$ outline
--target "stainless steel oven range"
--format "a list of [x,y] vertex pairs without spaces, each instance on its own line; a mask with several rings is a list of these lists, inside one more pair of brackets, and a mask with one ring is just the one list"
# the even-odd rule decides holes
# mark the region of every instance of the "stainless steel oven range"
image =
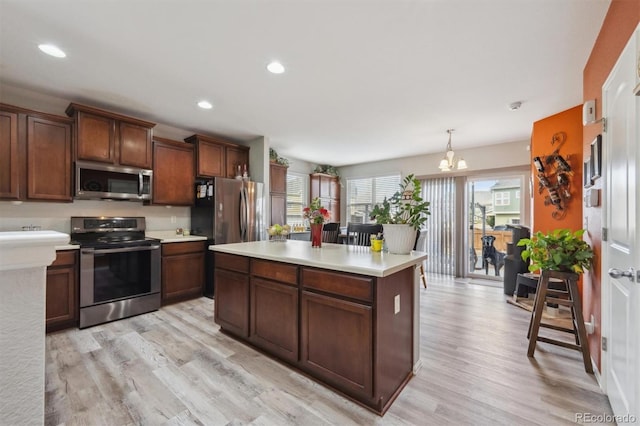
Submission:
[[71,217],[71,243],[80,245],[80,329],[98,324],[160,309],[161,300],[160,289],[161,253],[159,240],[145,237],[145,217]]

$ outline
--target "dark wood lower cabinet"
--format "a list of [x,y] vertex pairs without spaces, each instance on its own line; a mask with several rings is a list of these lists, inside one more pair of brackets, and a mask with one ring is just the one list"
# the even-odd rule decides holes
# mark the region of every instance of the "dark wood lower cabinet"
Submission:
[[77,250],[70,250],[66,251],[57,251],[56,260],[47,268],[46,281],[46,331],[49,332],[77,326],[78,322],[78,308],[79,304],[78,293],[78,285]]
[[205,241],[196,241],[194,242],[189,242],[167,243],[162,245],[162,287],[161,291],[162,299],[162,303],[166,304],[202,296],[204,288],[205,246]]
[[372,307],[306,291],[303,290],[301,300],[301,365],[307,371],[326,382],[349,394],[369,398],[373,396],[373,380]]
[[298,360],[298,291],[297,287],[263,279],[252,277],[250,283],[250,341],[265,350],[284,359],[294,362]]
[[[240,337],[248,338],[249,334],[249,276],[245,273],[221,269],[216,267],[214,274],[214,282],[216,283],[215,296],[215,309],[214,318],[216,323],[220,325],[223,329]],[[216,255],[216,265],[218,260]]]
[[215,252],[215,321],[222,329],[261,349],[380,414],[386,411],[413,374],[413,306],[414,270],[413,265],[386,277],[367,276]]

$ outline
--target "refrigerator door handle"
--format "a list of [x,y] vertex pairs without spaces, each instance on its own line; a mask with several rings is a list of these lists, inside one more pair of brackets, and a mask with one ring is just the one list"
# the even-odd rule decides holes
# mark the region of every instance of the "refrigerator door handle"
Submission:
[[248,210],[248,206],[246,188],[243,187],[241,191],[240,198],[240,233],[241,241],[246,241],[247,227]]

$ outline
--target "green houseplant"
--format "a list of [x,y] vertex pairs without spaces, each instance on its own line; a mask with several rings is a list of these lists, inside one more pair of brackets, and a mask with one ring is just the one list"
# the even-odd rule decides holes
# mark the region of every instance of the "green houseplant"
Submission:
[[422,199],[419,180],[415,178],[413,173],[404,178],[400,184],[400,189],[390,198],[385,198],[381,204],[375,205],[369,217],[383,226],[383,232],[389,253],[404,254],[409,253],[415,244],[416,232],[422,227],[430,213],[429,208],[430,203]]
[[545,234],[541,232],[537,232],[530,238],[526,238],[522,239],[518,242],[518,246],[525,246],[525,250],[522,251],[522,259],[531,261],[529,271],[548,270],[577,273],[581,273],[590,268],[593,256],[593,249],[581,238],[585,231],[581,229],[574,232],[568,229],[557,229]]

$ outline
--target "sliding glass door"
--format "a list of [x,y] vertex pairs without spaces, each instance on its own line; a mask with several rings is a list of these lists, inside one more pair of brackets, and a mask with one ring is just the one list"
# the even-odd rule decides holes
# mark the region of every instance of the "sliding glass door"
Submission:
[[504,260],[512,240],[512,232],[509,225],[527,225],[529,216],[527,213],[529,192],[524,186],[526,174],[513,174],[509,175],[468,177],[466,187],[467,209],[467,232],[465,253],[468,253],[468,259],[466,263],[467,275],[492,279],[501,280],[504,272]]

